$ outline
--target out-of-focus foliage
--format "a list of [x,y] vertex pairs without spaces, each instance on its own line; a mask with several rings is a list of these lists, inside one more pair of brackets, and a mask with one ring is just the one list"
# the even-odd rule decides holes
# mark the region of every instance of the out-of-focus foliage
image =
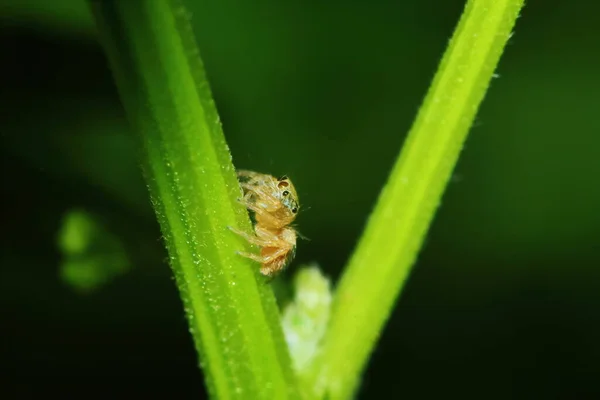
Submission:
[[0,6],[0,18],[3,22],[16,27],[25,26],[47,32],[76,36],[82,35],[87,36],[93,36],[95,30],[93,26],[93,20],[86,2],[79,0],[55,0],[51,1],[35,0],[2,0]]
[[130,266],[124,247],[117,237],[109,232],[90,214],[82,210],[73,210],[64,217],[58,238],[58,245],[63,255],[63,259],[60,268],[60,274],[62,279],[76,290],[82,292],[89,292],[97,289],[110,280],[126,272]]
[[[479,398],[545,398],[598,389],[600,261],[597,245],[600,234],[600,143],[597,94],[600,90],[599,3],[583,0],[565,1],[528,2],[485,100],[414,273],[371,361],[361,395],[370,399],[400,390],[408,397],[434,397],[451,394]],[[6,308],[7,358],[19,377],[40,375],[73,376],[75,368],[113,377],[140,372],[139,389],[152,391],[160,383],[147,377],[179,375],[179,390],[200,392],[193,349],[164,257],[160,235],[149,206],[119,101],[83,0],[3,0],[0,12],[2,56],[0,138],[3,169],[3,202],[0,281],[0,300]],[[297,221],[299,230],[311,241],[299,241],[297,259],[284,278],[305,262],[318,261],[334,279],[348,257],[420,103],[465,2],[461,1],[246,2],[242,1],[190,2],[197,37],[236,167],[292,176],[305,208]],[[135,270],[85,299],[66,291],[57,277],[60,259],[54,240],[63,212],[81,206],[99,215],[123,241]],[[44,336],[27,334],[45,326]]]

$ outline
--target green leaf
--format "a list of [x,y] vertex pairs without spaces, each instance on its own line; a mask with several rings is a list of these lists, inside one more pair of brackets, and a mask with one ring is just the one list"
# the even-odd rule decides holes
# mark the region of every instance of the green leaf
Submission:
[[467,5],[400,155],[370,217],[365,231],[336,290],[330,324],[320,356],[313,363],[312,379],[313,387],[318,396],[333,399],[346,399],[351,397],[359,384],[360,376],[413,265],[480,104],[523,4],[523,0],[470,0]]
[[247,212],[236,200],[241,194],[219,119],[190,26],[187,11],[179,1],[171,0],[91,1],[99,32],[110,61],[121,97],[133,128],[140,134],[145,175],[169,253],[170,259],[211,396],[220,399],[285,399],[299,396],[280,324],[278,311],[273,294],[264,277],[259,274],[257,264],[236,254],[240,250],[252,250],[246,242],[228,230],[228,225],[249,231],[251,227]]

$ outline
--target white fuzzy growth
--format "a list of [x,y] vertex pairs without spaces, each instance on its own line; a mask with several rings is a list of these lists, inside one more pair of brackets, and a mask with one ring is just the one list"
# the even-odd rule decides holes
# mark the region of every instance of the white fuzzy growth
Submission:
[[329,280],[323,276],[317,266],[313,265],[299,271],[295,279],[295,300],[285,308],[282,319],[283,330],[296,371],[301,371],[308,367],[318,352],[320,342],[324,336],[329,318],[332,297]]

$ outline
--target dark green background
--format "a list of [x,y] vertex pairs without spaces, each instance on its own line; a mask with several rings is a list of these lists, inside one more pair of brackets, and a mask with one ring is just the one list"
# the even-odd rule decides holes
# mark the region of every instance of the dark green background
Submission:
[[[564,398],[599,391],[600,267],[600,2],[585,1],[535,1],[527,3],[477,118],[419,260],[366,371],[360,398]],[[96,42],[92,20],[83,0],[0,0],[0,129],[2,177],[0,297],[2,374],[23,392],[44,385],[52,392],[79,394],[82,387],[107,387],[120,394],[126,380],[141,397],[168,388],[173,398],[200,398],[204,391],[193,347],[138,166],[135,150],[102,50]],[[311,240],[300,242],[296,258],[285,279],[303,262],[317,261],[330,277],[338,278],[400,148],[462,10],[464,1],[278,1],[188,0],[198,40],[236,167],[292,176],[305,209],[298,219],[299,230]],[[59,279],[60,255],[55,239],[63,214],[76,207],[91,211],[125,242],[134,269],[87,296],[79,294]]]

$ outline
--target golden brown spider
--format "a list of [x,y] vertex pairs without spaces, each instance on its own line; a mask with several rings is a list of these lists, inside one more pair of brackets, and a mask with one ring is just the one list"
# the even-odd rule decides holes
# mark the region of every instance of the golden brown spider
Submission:
[[254,212],[255,222],[254,226],[255,236],[231,227],[232,231],[243,237],[251,243],[261,247],[260,255],[238,251],[239,254],[262,264],[260,271],[263,275],[272,277],[284,268],[293,258],[295,254],[297,234],[294,228],[289,226],[294,220],[299,209],[298,196],[292,183],[286,175],[278,179],[269,175],[240,169],[237,174],[244,194],[240,201],[249,210]]

